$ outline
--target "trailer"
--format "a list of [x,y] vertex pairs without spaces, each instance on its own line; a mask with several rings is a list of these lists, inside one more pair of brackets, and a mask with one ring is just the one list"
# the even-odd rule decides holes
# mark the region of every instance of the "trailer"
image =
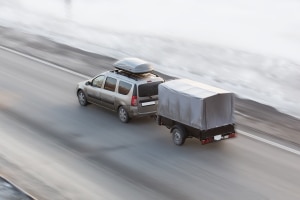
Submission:
[[194,81],[186,79],[177,79],[169,81],[160,84],[158,88],[158,98],[157,123],[168,128],[170,130],[174,144],[179,146],[184,144],[186,138],[198,138],[202,144],[205,144],[225,139],[232,138],[236,136],[234,125],[234,94],[231,92]]

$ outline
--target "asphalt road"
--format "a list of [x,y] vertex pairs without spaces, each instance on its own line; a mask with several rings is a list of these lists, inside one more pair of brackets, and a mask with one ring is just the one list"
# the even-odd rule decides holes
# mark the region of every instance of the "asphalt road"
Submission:
[[26,189],[40,199],[198,199],[300,199],[299,187],[300,183],[300,160],[298,155],[280,149],[241,135],[234,139],[202,146],[197,139],[188,139],[183,147],[173,145],[168,130],[155,124],[154,119],[146,118],[133,120],[128,124],[119,123],[117,114],[95,106],[81,107],[77,101],[75,90],[76,83],[84,78],[62,71],[0,49],[0,133],[1,137],[0,146],[0,171],[21,184]]

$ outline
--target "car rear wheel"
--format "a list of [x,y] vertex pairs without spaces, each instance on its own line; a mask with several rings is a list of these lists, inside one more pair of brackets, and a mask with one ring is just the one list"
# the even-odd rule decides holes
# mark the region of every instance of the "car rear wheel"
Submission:
[[124,123],[128,123],[128,122],[130,119],[129,115],[128,114],[128,113],[123,106],[120,106],[118,110],[118,114],[120,121]]
[[86,106],[88,103],[86,97],[86,96],[82,90],[79,90],[77,94],[79,103],[81,104],[79,105]]
[[180,126],[176,125],[172,128],[172,136],[173,142],[175,145],[180,146],[184,144],[186,138],[186,134],[184,128]]

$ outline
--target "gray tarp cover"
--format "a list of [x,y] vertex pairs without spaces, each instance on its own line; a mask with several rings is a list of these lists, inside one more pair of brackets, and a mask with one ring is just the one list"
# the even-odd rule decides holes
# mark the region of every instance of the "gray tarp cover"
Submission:
[[176,79],[160,84],[158,89],[159,97],[158,109],[157,111],[158,115],[166,117],[173,120],[201,130],[205,130],[233,123],[233,115],[234,107],[233,103],[234,99],[234,94],[228,91],[186,79]]

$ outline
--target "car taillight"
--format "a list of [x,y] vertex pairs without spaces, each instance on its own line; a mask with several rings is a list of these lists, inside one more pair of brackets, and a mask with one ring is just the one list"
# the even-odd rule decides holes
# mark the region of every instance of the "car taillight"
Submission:
[[236,133],[231,133],[230,135],[229,133],[229,138],[233,138],[236,137]]
[[131,106],[137,106],[137,96],[132,96],[131,102]]
[[207,143],[212,143],[214,141],[213,138],[207,138],[203,140],[201,140],[202,145],[209,144]]

